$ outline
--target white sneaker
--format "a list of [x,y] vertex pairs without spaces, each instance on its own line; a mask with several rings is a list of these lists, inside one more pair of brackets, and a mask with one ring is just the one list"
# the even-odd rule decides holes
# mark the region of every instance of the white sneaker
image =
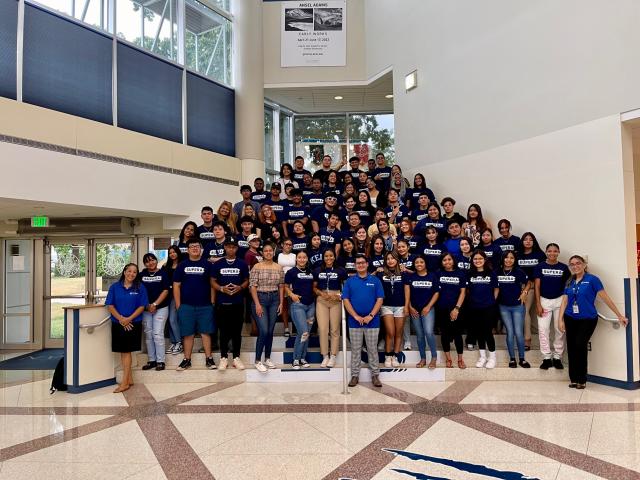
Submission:
[[482,356],[481,355],[476,363],[476,368],[483,368],[487,362],[487,358],[483,355]]
[[255,363],[255,369],[262,373],[266,373],[268,369],[267,368],[261,361],[259,361]]
[[475,347],[473,344],[467,344],[467,350],[469,351],[473,351]]
[[272,362],[270,358],[266,358],[268,359],[265,359],[264,365],[270,369],[275,369],[276,367],[276,365]]
[[165,350],[165,354],[172,354],[175,347],[175,344],[171,343]]
[[396,356],[394,354],[391,358],[391,366],[394,368],[398,368],[400,365],[398,361]]
[[496,353],[495,351],[493,352],[489,352],[489,357],[485,365],[485,368],[490,369],[492,369],[496,367]]
[[320,368],[327,368],[329,360],[329,356],[328,355],[324,355],[320,366],[322,367]]
[[301,358],[300,363],[303,368],[310,368],[311,364],[304,359],[302,359]]
[[181,342],[180,342],[176,344],[173,350],[172,354],[177,355],[175,354],[183,353],[184,350]]
[[221,357],[218,367],[218,370],[226,370],[228,366],[228,358],[226,357]]
[[385,356],[384,367],[387,368],[391,368],[392,366],[392,357],[390,356]]
[[409,352],[412,348],[411,342],[410,341],[406,341],[408,342],[405,342],[404,346],[404,350],[409,350]]
[[335,367],[336,363],[336,357],[335,355],[331,355],[327,364],[328,367],[331,368]]
[[292,364],[292,368],[295,370],[300,370],[300,361],[298,360],[294,360]]
[[234,359],[233,357],[233,364],[232,362],[233,367],[239,370],[244,370],[245,368],[245,366],[239,357],[235,357]]

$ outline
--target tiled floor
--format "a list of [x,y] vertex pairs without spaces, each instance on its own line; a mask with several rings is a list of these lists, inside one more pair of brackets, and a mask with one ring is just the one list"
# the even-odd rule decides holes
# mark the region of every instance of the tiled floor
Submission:
[[111,387],[77,395],[63,393],[49,394],[50,372],[0,372],[0,480],[51,478],[76,479],[339,479],[509,479],[573,480],[580,479],[640,479],[640,394],[590,384],[584,392],[568,389],[565,381],[487,381],[393,382],[378,390],[366,383],[352,389],[348,396],[342,395],[340,383],[161,383],[137,384],[124,394],[113,394]]

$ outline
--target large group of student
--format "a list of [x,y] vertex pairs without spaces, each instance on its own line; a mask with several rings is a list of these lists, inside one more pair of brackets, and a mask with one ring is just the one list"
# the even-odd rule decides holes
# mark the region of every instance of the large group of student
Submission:
[[[524,353],[531,348],[532,323],[536,326],[542,358],[541,369],[561,369],[565,343],[568,348],[570,388],[584,388],[586,383],[587,345],[597,323],[596,296],[604,301],[625,326],[627,322],[606,293],[599,279],[587,272],[585,258],[574,254],[567,265],[559,261],[560,246],[550,242],[543,250],[532,232],[514,235],[508,218],[497,221],[498,237],[478,204],[470,204],[464,216],[455,210],[456,201],[447,195],[438,202],[420,172],[409,185],[398,165],[388,166],[381,152],[362,169],[358,156],[334,165],[328,154],[314,174],[305,169],[302,156],[280,168],[280,177],[266,189],[262,177],[240,188],[242,199],[234,204],[224,200],[215,211],[207,205],[201,209],[202,225],[188,221],[181,230],[177,244],[169,248],[167,262],[161,268],[154,253],[145,254],[143,271],[133,264],[126,265],[120,280],[111,286],[106,303],[112,315],[112,350],[122,354],[123,378],[116,391],[124,391],[132,385],[131,352],[139,349],[143,330],[149,359],[142,369],[164,370],[166,354],[184,354],[177,371],[190,369],[195,334],[201,335],[207,368],[224,370],[231,367],[245,369],[240,357],[243,322],[252,323],[257,332],[254,367],[263,374],[276,367],[271,356],[276,321],[282,319],[285,337],[295,333],[292,369],[310,367],[306,358],[310,335],[317,327],[323,368],[334,368],[338,352],[342,312],[346,312],[351,350],[351,387],[358,384],[362,349],[366,350],[373,384],[380,387],[378,349],[384,350],[384,368],[397,368],[410,347],[410,323],[415,331],[420,358],[417,367],[437,368],[437,335],[439,331],[446,368],[452,368],[451,343],[455,347],[457,368],[465,369],[464,348],[479,351],[476,368],[496,368],[496,334],[505,331],[510,368],[531,368]],[[216,365],[212,356],[213,336],[219,330],[220,362]],[[171,344],[165,348],[165,324],[168,319]]]

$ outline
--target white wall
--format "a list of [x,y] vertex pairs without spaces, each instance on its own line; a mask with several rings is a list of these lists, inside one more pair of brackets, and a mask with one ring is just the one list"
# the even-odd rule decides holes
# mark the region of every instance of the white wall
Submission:
[[263,2],[263,37],[264,59],[264,80],[265,86],[272,87],[301,83],[306,84],[320,84],[328,82],[363,81],[367,79],[365,64],[366,48],[366,43],[364,19],[365,15],[365,0],[347,0],[347,44],[346,67],[295,67],[281,68],[280,56],[281,48],[281,2]]
[[[391,65],[394,69],[394,101],[397,157],[402,165],[411,166],[440,161],[483,150],[640,107],[640,88],[636,85],[640,74],[640,64],[632,46],[640,44],[640,2],[629,0],[610,2],[599,0],[538,0],[534,2],[503,0],[445,2],[436,0],[366,0],[366,16],[367,72],[369,76]],[[403,91],[404,75],[416,68],[419,73],[419,88],[407,94]]]

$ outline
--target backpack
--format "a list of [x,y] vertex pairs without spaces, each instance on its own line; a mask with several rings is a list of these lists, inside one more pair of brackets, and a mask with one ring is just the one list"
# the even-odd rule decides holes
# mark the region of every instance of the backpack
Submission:
[[64,362],[65,358],[63,356],[59,361],[55,368],[51,384],[50,391],[50,395],[58,391],[67,391],[67,386],[64,382]]

